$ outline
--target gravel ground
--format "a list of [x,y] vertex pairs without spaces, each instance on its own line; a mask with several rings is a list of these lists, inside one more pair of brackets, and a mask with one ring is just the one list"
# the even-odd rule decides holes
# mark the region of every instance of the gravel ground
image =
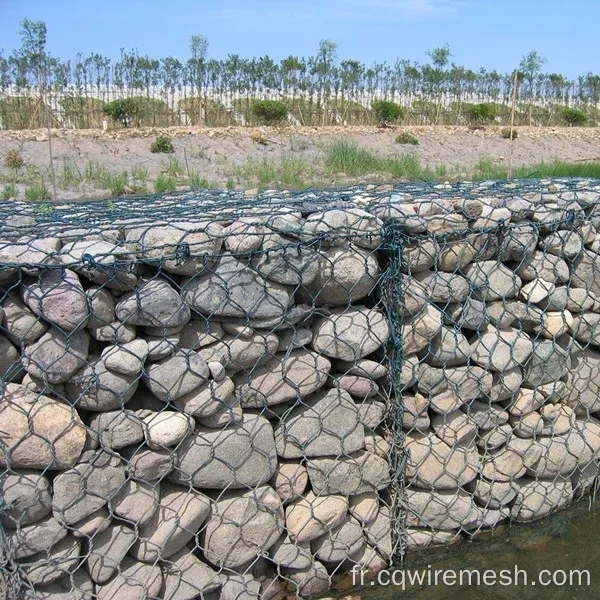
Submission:
[[[250,161],[266,159],[273,164],[280,164],[282,159],[295,158],[305,172],[301,175],[307,184],[326,185],[375,180],[380,181],[386,177],[352,178],[324,173],[322,162],[326,149],[334,140],[347,139],[380,156],[391,156],[409,152],[416,153],[422,166],[432,168],[443,164],[454,177],[466,176],[481,159],[490,159],[498,165],[508,165],[509,142],[501,137],[498,126],[476,131],[465,127],[401,127],[419,139],[419,146],[402,146],[394,143],[399,129],[380,130],[372,127],[340,128],[291,127],[283,129],[267,128],[231,128],[209,129],[179,127],[166,130],[152,129],[101,132],[97,130],[56,130],[52,132],[52,154],[55,168],[60,177],[64,165],[72,165],[82,174],[93,164],[115,172],[142,168],[147,171],[146,187],[152,191],[154,179],[167,170],[169,155],[150,153],[150,142],[161,132],[172,136],[180,174],[175,176],[179,188],[190,186],[187,180],[190,174],[220,188],[228,184],[240,188],[254,187],[256,182],[247,174],[239,172]],[[600,128],[521,128],[514,144],[514,166],[524,165],[556,159],[567,161],[600,160]],[[48,183],[48,136],[46,131],[0,131],[0,158],[11,149],[19,150],[25,162],[17,187],[21,197],[27,186],[36,183],[35,179],[42,177]],[[97,182],[86,181],[82,175],[82,181],[68,185],[59,183],[57,199],[77,199],[109,195],[109,191],[98,186]],[[11,172],[2,165],[0,175],[6,182],[12,176]]]

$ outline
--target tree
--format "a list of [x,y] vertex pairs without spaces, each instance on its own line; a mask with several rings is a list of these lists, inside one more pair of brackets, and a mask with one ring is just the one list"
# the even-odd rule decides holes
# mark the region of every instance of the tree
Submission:
[[453,55],[451,52],[448,44],[443,45],[445,46],[434,48],[426,53],[430,58],[433,65],[438,69],[442,70],[450,63],[450,59]]

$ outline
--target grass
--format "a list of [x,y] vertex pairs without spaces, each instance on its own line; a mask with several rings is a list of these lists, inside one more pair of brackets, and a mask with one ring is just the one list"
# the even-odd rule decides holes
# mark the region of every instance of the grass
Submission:
[[411,134],[407,132],[400,132],[394,141],[398,144],[407,145],[413,145],[415,146],[419,144],[418,139]]
[[163,164],[162,173],[171,177],[177,177],[183,174],[183,169],[176,157],[170,156],[167,161],[167,162]]
[[[291,156],[284,156],[278,161],[263,158],[259,160],[251,158],[243,165],[234,169],[233,175],[241,182],[248,182],[262,189],[270,187],[278,187],[297,190],[308,188],[307,181],[314,177],[314,169],[309,163],[299,158]],[[227,189],[232,189],[228,180]]]
[[[558,160],[550,162],[543,162],[532,165],[521,166],[513,168],[512,178],[533,178],[566,177],[600,178],[600,162],[588,162],[572,163]],[[471,178],[475,181],[493,179],[505,179],[507,175],[507,168],[504,166],[496,165],[491,159],[482,159],[476,164]]]
[[70,159],[67,159],[63,161],[62,167],[58,174],[58,183],[61,189],[77,189],[83,181],[84,177],[82,173],[74,161]]
[[25,198],[30,201],[44,201],[50,199],[50,195],[49,191],[43,183],[38,185],[32,186],[25,189]]
[[154,182],[154,191],[157,193],[163,193],[172,192],[176,191],[177,185],[176,178],[169,176],[161,175],[156,178]]
[[198,173],[190,173],[189,178],[189,184],[192,189],[207,189],[211,187],[211,185],[206,179],[201,177]]
[[16,185],[13,183],[11,183],[4,185],[4,186],[0,195],[3,200],[16,199],[18,195]]

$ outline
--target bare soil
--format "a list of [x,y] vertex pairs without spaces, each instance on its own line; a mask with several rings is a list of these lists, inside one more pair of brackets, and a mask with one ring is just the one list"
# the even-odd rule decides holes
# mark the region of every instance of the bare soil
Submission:
[[[107,196],[111,193],[84,177],[86,169],[101,167],[114,172],[129,171],[142,168],[147,171],[146,187],[152,192],[155,179],[167,171],[180,168],[175,177],[179,189],[189,187],[190,176],[204,179],[212,187],[255,188],[254,166],[266,159],[269,164],[280,164],[282,160],[294,159],[302,172],[303,181],[308,185],[319,186],[385,180],[382,175],[357,178],[328,173],[323,169],[323,160],[328,147],[336,140],[346,139],[380,156],[393,156],[409,152],[417,155],[422,166],[433,168],[443,164],[454,178],[467,176],[481,159],[488,159],[499,165],[508,165],[509,141],[502,138],[500,127],[488,127],[483,130],[439,126],[435,127],[407,127],[383,130],[372,127],[356,127],[218,128],[210,129],[183,127],[163,129],[116,130],[103,132],[98,130],[52,130],[51,135],[53,164],[59,180],[57,199],[78,199]],[[513,150],[513,164],[518,167],[556,159],[569,162],[600,160],[600,128],[537,128],[519,127]],[[20,198],[27,186],[35,184],[35,177],[41,177],[49,187],[49,149],[47,132],[42,130],[0,131],[0,160],[11,148],[19,151],[25,162],[16,179]],[[158,134],[167,134],[173,139],[175,155],[151,154],[150,144]],[[60,183],[60,175],[65,165],[72,165],[81,175],[81,182]],[[419,146],[401,145],[394,142],[399,131],[409,132],[419,140]],[[1,164],[0,177],[5,183],[14,179],[14,173]]]

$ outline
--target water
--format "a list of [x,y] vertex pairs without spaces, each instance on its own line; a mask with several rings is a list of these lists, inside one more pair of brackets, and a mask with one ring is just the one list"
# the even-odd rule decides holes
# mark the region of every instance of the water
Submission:
[[[492,534],[451,548],[407,558],[406,569],[427,571],[428,567],[456,571],[478,569],[482,575],[486,570],[493,569],[497,575],[506,568],[514,578],[515,566],[527,573],[528,585],[523,585],[524,574],[519,575],[518,585],[500,586],[469,586],[467,577],[463,585],[408,587],[403,591],[400,587],[371,585],[366,581],[364,587],[350,587],[341,595],[363,600],[390,600],[398,598],[402,600],[479,600],[483,599],[504,600],[561,600],[600,599],[600,512],[597,505],[591,507],[585,502],[548,518],[526,525],[516,525],[497,530]],[[538,578],[542,570],[566,572],[567,582],[563,585],[542,585]],[[588,570],[591,585],[587,585],[587,576],[583,576],[583,585],[579,584],[577,574],[569,585],[570,570]],[[548,578],[553,574],[544,573],[541,577]],[[556,573],[560,579],[564,574]]]

